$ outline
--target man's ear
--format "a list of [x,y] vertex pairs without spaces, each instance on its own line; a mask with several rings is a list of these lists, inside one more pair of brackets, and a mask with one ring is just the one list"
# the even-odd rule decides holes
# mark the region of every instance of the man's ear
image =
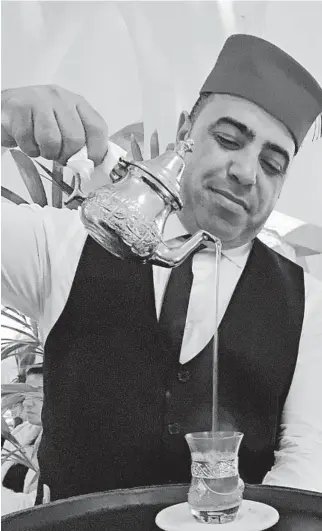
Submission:
[[180,115],[177,130],[177,139],[176,137],[177,142],[187,139],[190,133],[191,129],[191,121],[189,115],[187,111],[183,111]]

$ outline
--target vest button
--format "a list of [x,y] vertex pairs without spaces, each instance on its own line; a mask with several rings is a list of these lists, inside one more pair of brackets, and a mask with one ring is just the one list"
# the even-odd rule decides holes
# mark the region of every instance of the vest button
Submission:
[[181,370],[180,369],[177,375],[179,381],[184,383],[190,380],[190,374],[188,370],[184,369]]
[[168,431],[170,435],[176,435],[180,433],[180,425],[177,423],[173,423],[168,425]]

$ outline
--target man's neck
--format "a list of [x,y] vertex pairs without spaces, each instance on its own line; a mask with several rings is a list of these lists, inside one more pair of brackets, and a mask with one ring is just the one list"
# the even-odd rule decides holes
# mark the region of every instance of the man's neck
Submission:
[[[185,235],[190,233],[184,226],[177,215],[171,215],[168,219],[164,229],[164,240],[166,241]],[[237,256],[244,255],[248,254],[252,246],[253,241],[251,241],[241,245],[240,246],[227,249],[223,249],[223,254],[230,256]],[[211,249],[214,245],[209,242],[209,246]]]

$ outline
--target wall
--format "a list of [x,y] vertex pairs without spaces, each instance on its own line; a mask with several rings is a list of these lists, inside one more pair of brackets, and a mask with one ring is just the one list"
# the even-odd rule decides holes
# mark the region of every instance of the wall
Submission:
[[[159,130],[162,148],[174,138],[178,116],[182,108],[189,109],[197,97],[199,89],[212,66],[226,37],[236,31],[252,33],[264,37],[281,46],[306,66],[322,85],[322,64],[318,50],[322,50],[322,34],[320,30],[322,15],[322,3],[309,1],[231,2],[222,2],[60,2],[14,2],[2,2],[2,88],[32,84],[56,83],[83,95],[108,121],[111,133],[129,123],[144,120],[146,140],[154,129]],[[277,210],[308,222],[322,226],[322,141],[312,143],[310,134],[294,163],[290,176],[277,206]],[[8,153],[2,163],[2,184],[23,195],[27,195]]]

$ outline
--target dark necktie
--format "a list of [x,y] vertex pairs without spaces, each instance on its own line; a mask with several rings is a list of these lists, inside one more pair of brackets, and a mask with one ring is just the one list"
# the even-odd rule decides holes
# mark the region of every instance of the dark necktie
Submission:
[[168,283],[165,292],[159,320],[159,325],[166,339],[167,347],[171,351],[170,355],[176,356],[178,362],[184,333],[187,314],[190,295],[193,279],[192,267],[193,253],[179,266],[172,269]]

